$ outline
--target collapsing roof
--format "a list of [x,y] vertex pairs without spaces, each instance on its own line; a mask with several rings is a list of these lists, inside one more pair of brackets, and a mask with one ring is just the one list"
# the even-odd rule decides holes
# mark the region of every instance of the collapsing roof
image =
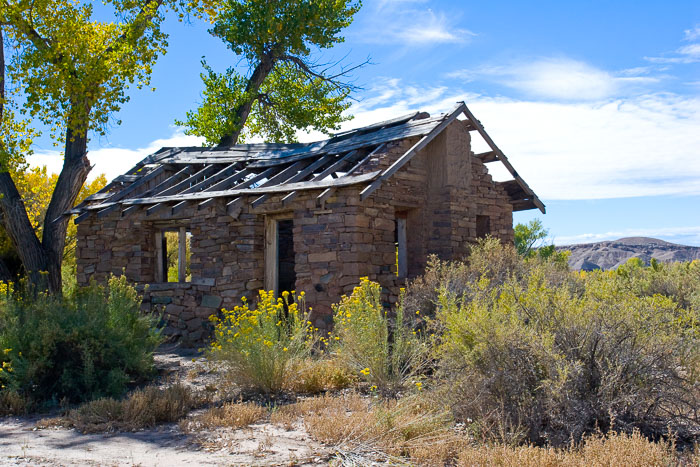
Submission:
[[[420,112],[335,135],[329,139],[312,143],[280,144],[243,144],[221,148],[196,147],[176,148],[163,148],[142,160],[124,175],[119,176],[99,192],[89,197],[66,214],[77,214],[76,224],[94,212],[99,218],[120,209],[124,215],[139,209],[146,209],[147,216],[169,208],[174,215],[195,204],[201,209],[208,207],[219,197],[227,200],[227,212],[235,217],[244,203],[250,202],[254,208],[265,202],[271,194],[285,194],[282,200],[285,205],[293,200],[300,190],[323,190],[316,199],[322,203],[340,186],[361,185],[360,197],[364,200],[450,124],[462,114],[466,117],[469,131],[477,131],[492,150],[475,156],[485,163],[500,161],[512,175],[512,180],[499,183],[505,188],[514,211],[538,208],[544,213],[546,207],[515,170],[465,104],[461,102],[451,112],[435,117]],[[385,170],[357,175],[358,170],[389,142],[417,136],[422,138]],[[146,191],[149,182],[172,171],[176,172]]]

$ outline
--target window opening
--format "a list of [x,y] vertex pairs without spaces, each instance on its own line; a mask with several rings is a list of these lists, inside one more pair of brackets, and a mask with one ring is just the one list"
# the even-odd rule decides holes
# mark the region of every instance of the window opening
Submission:
[[185,226],[180,228],[166,229],[159,232],[159,238],[157,239],[158,257],[158,270],[156,276],[156,282],[191,282],[191,276],[190,266],[191,262],[191,234]]
[[274,291],[277,297],[282,291],[291,291],[295,289],[296,280],[295,267],[295,254],[293,244],[293,219],[288,219],[271,217],[267,217],[265,223],[265,237],[266,241],[265,250],[265,289]]
[[476,215],[476,238],[483,238],[491,233],[490,222],[490,217],[483,215]]

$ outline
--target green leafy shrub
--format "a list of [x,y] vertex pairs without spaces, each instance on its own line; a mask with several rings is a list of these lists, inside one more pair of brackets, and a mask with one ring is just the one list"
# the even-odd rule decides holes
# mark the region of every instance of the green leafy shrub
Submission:
[[[445,383],[445,395],[458,419],[472,424],[472,428],[486,436],[509,442],[524,440],[537,444],[562,445],[599,430],[606,432],[612,428],[628,432],[638,429],[647,436],[658,438],[672,430],[681,440],[691,440],[700,430],[697,408],[700,404],[700,310],[693,305],[682,306],[673,299],[682,295],[694,297],[697,291],[658,293],[661,284],[697,281],[697,266],[670,266],[665,280],[657,275],[664,273],[632,264],[620,271],[570,272],[546,261],[524,261],[508,275],[493,275],[492,266],[482,262],[483,273],[473,285],[465,285],[461,296],[446,286],[439,287],[437,318],[443,332],[439,352],[441,375]],[[477,257],[485,253],[477,249],[474,253]]]
[[143,380],[153,374],[153,351],[161,341],[160,333],[155,327],[155,318],[139,312],[141,299],[124,277],[112,277],[104,287],[95,284],[75,291],[70,297],[61,298],[44,295],[13,294],[6,298],[0,313],[0,343],[2,364],[12,368],[0,374],[3,391],[11,391],[24,398],[33,405],[51,405],[61,401],[79,402],[105,396],[121,396],[126,390],[128,384]]
[[223,363],[229,380],[243,387],[268,393],[279,392],[301,367],[300,362],[310,357],[315,340],[311,323],[306,316],[302,291],[298,298],[283,291],[283,298],[275,299],[273,292],[261,290],[256,308],[250,309],[246,301],[229,311],[224,310],[221,318],[214,316],[210,318],[215,325],[214,339],[208,349],[208,356],[211,360]]
[[427,365],[428,346],[419,329],[415,329],[411,322],[404,315],[403,307],[400,303],[393,317],[383,308],[380,297],[381,286],[365,277],[349,297],[344,295],[339,304],[334,306],[334,335],[331,339],[334,356],[344,365],[365,380],[382,391],[395,392],[412,382],[420,389],[423,384],[417,379]]

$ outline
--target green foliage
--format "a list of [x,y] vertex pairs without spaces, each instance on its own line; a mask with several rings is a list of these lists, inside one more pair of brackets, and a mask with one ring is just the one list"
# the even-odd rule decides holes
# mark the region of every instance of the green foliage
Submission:
[[422,389],[422,383],[419,379],[427,364],[428,345],[419,328],[414,329],[413,323],[405,317],[403,306],[398,305],[393,320],[383,308],[380,295],[382,287],[364,277],[349,297],[345,296],[338,305],[334,306],[334,318],[335,326],[332,344],[333,356],[362,379],[383,392],[394,393],[412,383],[418,389]]
[[[527,441],[538,444],[562,445],[599,429],[605,432],[613,428],[629,432],[638,429],[647,436],[659,437],[671,430],[681,439],[688,440],[700,427],[695,409],[700,405],[698,386],[700,382],[700,264],[689,263],[646,268],[632,261],[617,271],[571,272],[555,262],[522,260],[504,274],[494,274],[492,266],[495,252],[486,244],[472,252],[470,262],[480,265],[482,273],[475,282],[458,287],[443,284],[439,289],[436,327],[442,334],[438,354],[445,395],[458,419],[472,422],[472,429],[505,442]],[[501,264],[511,264],[513,252],[505,247]]]
[[552,244],[543,246],[540,242],[548,236],[548,230],[543,228],[542,222],[538,219],[533,219],[527,224],[518,223],[514,228],[514,240],[516,251],[523,257],[530,258],[538,256],[542,259],[550,259],[565,264],[570,256],[570,252],[557,252],[556,247]]
[[224,137],[234,135],[233,142],[244,142],[247,136],[258,135],[274,141],[296,141],[296,129],[313,129],[326,132],[330,129],[337,129],[339,123],[348,118],[341,115],[350,105],[346,101],[352,87],[336,80],[346,72],[330,76],[310,62],[312,50],[328,48],[344,40],[338,33],[349,24],[361,5],[350,0],[225,0],[222,6],[211,33],[223,40],[234,53],[247,61],[251,73],[242,74],[232,67],[219,75],[203,61],[204,71],[201,76],[205,86],[202,103],[197,110],[188,112],[185,122],[176,122],[188,126],[187,133],[205,137],[208,143],[217,144]]
[[22,296],[16,293],[3,300],[0,312],[0,348],[7,350],[0,357],[1,363],[11,366],[12,371],[0,373],[0,380],[4,386],[3,391],[14,391],[35,405],[57,403],[61,401],[78,402],[105,396],[121,396],[129,384],[153,376],[152,352],[161,341],[160,332],[154,326],[156,317],[140,314],[140,298],[124,277],[112,277],[106,287],[95,285],[76,290],[73,295],[64,299],[43,294]]
[[243,387],[271,393],[280,391],[299,369],[301,362],[310,357],[314,342],[313,328],[304,311],[303,292],[297,297],[283,291],[283,298],[274,299],[274,293],[261,290],[256,308],[250,310],[247,301],[230,311],[224,310],[221,318],[213,316],[209,319],[216,325],[214,339],[207,351],[208,358],[212,360],[222,362],[228,372],[229,380]]
[[514,232],[515,246],[518,253],[522,256],[529,256],[536,244],[547,237],[548,231],[543,228],[542,222],[538,219],[533,219],[527,224],[518,223],[514,228]]

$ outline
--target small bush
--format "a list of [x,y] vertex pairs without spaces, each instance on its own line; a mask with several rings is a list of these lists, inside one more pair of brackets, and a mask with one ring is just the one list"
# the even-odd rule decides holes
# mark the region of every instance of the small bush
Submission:
[[290,373],[290,377],[284,384],[284,388],[296,393],[315,394],[325,391],[345,389],[353,385],[357,380],[356,376],[343,366],[339,365],[337,361],[333,359],[324,358],[322,359],[310,359],[299,362],[296,370]]
[[195,393],[189,388],[181,384],[176,384],[163,389],[151,386],[131,392],[124,400],[117,400],[110,398],[103,398],[86,403],[76,409],[70,411],[66,417],[46,421],[39,424],[45,426],[58,424],[75,428],[79,431],[85,433],[120,431],[133,431],[154,426],[158,424],[178,421],[193,409],[202,404],[205,399],[200,395]]
[[444,397],[451,402],[456,417],[465,422],[479,435],[507,443],[527,442],[559,446],[599,430],[606,432],[613,427],[628,433],[638,428],[645,436],[657,439],[672,431],[683,440],[691,442],[700,430],[697,408],[700,404],[700,316],[697,309],[680,307],[670,296],[649,293],[650,288],[642,279],[655,273],[635,270],[636,279],[623,272],[575,273],[552,269],[552,265],[541,261],[526,261],[520,268],[522,273],[494,281],[490,268],[484,264],[484,274],[461,298],[444,287],[439,290],[437,319],[445,330],[440,348],[441,374],[445,381]]
[[[227,371],[229,380],[243,387],[268,393],[277,392],[284,388],[285,382],[293,379],[303,360],[310,357],[314,343],[313,330],[304,311],[303,291],[298,298],[284,292],[284,297],[275,299],[273,292],[261,291],[256,308],[250,309],[247,302],[229,311],[224,310],[222,319],[212,316],[211,320],[215,323],[215,337],[208,350],[208,357],[212,360],[222,362]],[[293,301],[288,303],[290,296]]]
[[139,312],[141,299],[123,277],[112,277],[106,286],[93,285],[75,291],[73,295],[63,298],[48,296],[44,294],[22,296],[16,292],[5,299],[0,316],[0,362],[8,371],[0,372],[0,382],[4,387],[1,391],[12,391],[32,405],[55,405],[59,402],[80,402],[106,396],[121,396],[126,390],[128,384],[145,380],[153,374],[153,351],[161,341],[159,332],[155,327],[155,318]]
[[212,429],[220,427],[239,428],[245,427],[261,420],[267,416],[268,410],[253,402],[239,403],[228,402],[218,407],[213,407],[191,419],[184,420],[180,423],[180,427],[187,432],[195,431],[205,429]]
[[380,295],[381,291],[379,284],[372,282],[367,278],[362,278],[360,284],[349,297],[344,296],[339,304],[334,306],[334,334],[331,338],[332,347],[334,357],[361,378],[381,390],[394,393],[403,388],[411,381],[421,389],[422,383],[416,380],[427,364],[428,345],[422,337],[420,329],[415,329],[404,316],[403,307],[399,305],[392,320],[382,306]]

